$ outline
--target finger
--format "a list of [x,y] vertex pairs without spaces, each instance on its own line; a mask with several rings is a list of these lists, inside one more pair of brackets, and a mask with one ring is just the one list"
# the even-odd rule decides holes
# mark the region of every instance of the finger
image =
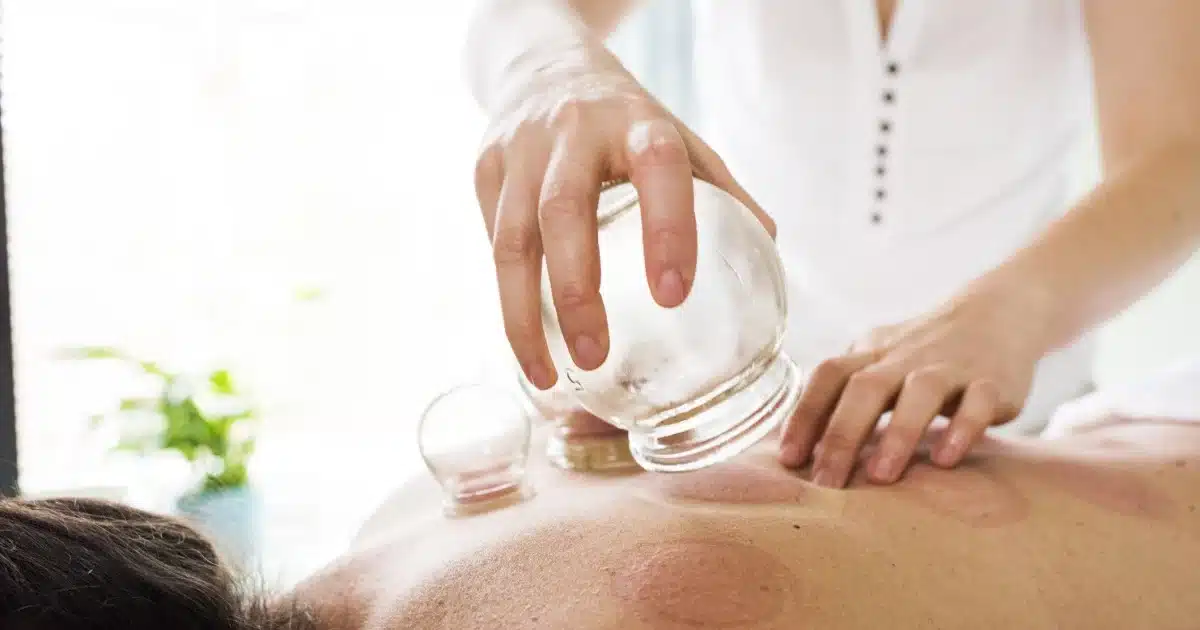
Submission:
[[948,467],[957,466],[963,459],[971,447],[979,441],[992,423],[1003,420],[1004,416],[998,387],[990,380],[978,380],[967,385],[949,427],[933,450],[931,459],[939,466]]
[[694,279],[697,250],[697,239],[693,199],[692,170],[687,151],[679,132],[666,118],[635,122],[629,129],[626,141],[626,160],[631,181],[638,191],[642,215],[643,241],[645,256],[645,269],[653,298],[661,306],[669,308],[684,302]]
[[878,448],[868,466],[868,475],[873,482],[886,484],[895,483],[907,467],[927,428],[951,398],[955,398],[961,388],[959,378],[948,369],[933,367],[912,372],[906,379]]
[[824,361],[813,371],[804,387],[792,416],[786,421],[780,441],[779,461],[783,466],[794,468],[801,467],[806,463],[814,445],[850,376],[873,362],[874,357],[868,354],[844,356]]
[[858,453],[865,439],[879,420],[880,415],[889,408],[902,383],[903,374],[886,371],[874,365],[853,374],[848,381],[829,420],[828,426],[814,452],[813,480],[819,485],[834,488],[843,487],[853,470]]
[[602,166],[602,160],[596,146],[579,134],[563,134],[553,150],[541,190],[539,217],[541,236],[554,303],[563,335],[575,364],[585,370],[595,369],[604,362],[608,351],[608,332],[604,305],[599,291],[601,275],[596,214]]
[[503,153],[499,146],[492,146],[484,151],[477,161],[474,175],[476,196],[482,213],[489,240],[494,238],[498,201],[504,178],[503,161]]
[[542,173],[524,164],[509,170],[500,189],[493,247],[500,301],[506,335],[517,359],[530,382],[543,391],[554,385],[557,379],[547,347],[540,316],[540,291],[542,248],[537,222],[537,203]]
[[698,177],[726,191],[745,205],[755,216],[773,238],[776,236],[776,223],[758,204],[740,184],[717,153],[681,122],[676,124],[683,138],[687,150]]

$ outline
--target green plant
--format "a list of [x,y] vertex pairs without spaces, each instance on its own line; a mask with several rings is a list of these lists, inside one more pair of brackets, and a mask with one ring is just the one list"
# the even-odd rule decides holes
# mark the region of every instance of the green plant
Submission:
[[116,410],[92,418],[93,424],[118,423],[122,435],[114,450],[144,454],[162,451],[176,451],[191,465],[199,480],[195,491],[203,493],[244,487],[248,484],[247,465],[254,452],[256,440],[257,410],[250,405],[228,370],[220,369],[198,376],[191,376],[166,370],[156,363],[135,358],[115,349],[106,347],[83,347],[66,350],[63,357],[71,360],[114,361],[131,367],[150,378],[155,385],[152,393],[146,396],[122,397]]

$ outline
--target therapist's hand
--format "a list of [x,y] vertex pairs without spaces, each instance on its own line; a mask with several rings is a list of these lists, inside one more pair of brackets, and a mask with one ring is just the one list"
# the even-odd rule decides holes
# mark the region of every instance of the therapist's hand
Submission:
[[539,68],[509,85],[509,95],[492,117],[475,173],[476,192],[493,250],[506,336],[529,381],[542,390],[551,387],[557,380],[541,325],[539,288],[544,255],[554,304],[573,360],[583,370],[597,369],[607,357],[609,342],[605,306],[599,293],[601,272],[598,247],[596,209],[602,182],[629,177],[641,199],[645,272],[654,301],[665,308],[680,305],[689,293],[695,270],[697,241],[693,202],[692,174],[722,188],[746,204],[773,234],[773,223],[733,178],[717,155],[646,92],[609,52],[599,47]]
[[860,451],[885,411],[893,413],[866,465],[867,477],[877,483],[891,483],[901,478],[929,424],[940,415],[950,419],[950,426],[931,447],[931,461],[943,467],[956,466],[990,426],[1007,422],[1017,417],[1027,397],[1037,362],[1046,352],[1038,317],[1010,294],[991,291],[958,299],[934,312],[902,324],[878,329],[853,346],[846,355],[823,362],[811,375],[792,419],[781,434],[780,460],[785,466],[798,467],[812,461],[815,484],[838,488],[845,486],[860,458]]

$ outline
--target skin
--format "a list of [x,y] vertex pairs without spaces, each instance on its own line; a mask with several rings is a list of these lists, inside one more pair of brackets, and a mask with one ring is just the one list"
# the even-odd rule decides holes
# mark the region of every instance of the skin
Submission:
[[919,462],[894,486],[870,485],[860,474],[845,491],[817,486],[804,475],[778,467],[767,444],[728,463],[694,473],[602,475],[563,472],[538,462],[529,473],[538,494],[533,500],[467,518],[447,519],[440,514],[441,493],[429,479],[415,480],[395,494],[366,525],[349,553],[300,587],[294,595],[315,606],[327,630],[550,628],[648,630],[829,628],[924,627],[1026,628],[1195,627],[1200,612],[1195,568],[1200,562],[1200,427],[1194,422],[1134,421],[1092,427],[1056,441],[986,439],[967,462],[952,471]]
[[[950,428],[933,447],[933,462],[948,467],[958,465],[989,428],[1017,417],[1028,395],[1037,362],[1051,351],[1065,346],[1147,293],[1200,246],[1200,4],[1190,0],[1083,0],[1093,61],[1105,175],[1103,184],[1025,248],[920,317],[870,332],[843,355],[818,365],[780,441],[778,459],[786,467],[814,466],[820,485],[840,488],[851,479],[866,442],[886,412],[893,412],[879,449],[865,464],[869,480],[883,484],[897,482],[936,416],[950,417]],[[586,370],[599,366],[608,354],[605,308],[598,292],[600,274],[594,211],[600,181],[629,175],[644,199],[646,277],[656,302],[668,308],[685,300],[694,271],[696,243],[688,171],[724,188],[747,204],[772,232],[770,219],[731,176],[714,152],[646,93],[601,43],[633,3],[492,0],[483,3],[469,45],[474,85],[504,87],[475,90],[493,122],[477,167],[476,188],[494,250],[506,334],[530,381],[544,390],[555,382],[538,312],[541,259],[545,258],[555,307],[575,363]],[[879,0],[879,18],[885,38],[901,2]]]

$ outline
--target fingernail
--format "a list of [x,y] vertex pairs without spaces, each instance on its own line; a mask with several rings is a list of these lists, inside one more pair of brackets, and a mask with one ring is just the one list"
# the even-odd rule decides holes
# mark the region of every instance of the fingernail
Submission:
[[585,334],[577,335],[574,345],[576,359],[581,362],[579,366],[585,369],[594,369],[599,366],[604,360],[604,354],[602,349],[596,340],[589,335]]
[[881,450],[877,457],[872,468],[872,476],[875,481],[884,482],[893,482],[898,475],[898,470],[900,463],[900,458],[898,454],[887,450]]
[[963,456],[968,446],[969,437],[964,431],[952,429],[946,438],[945,442],[939,450],[936,459],[938,464],[944,466],[951,466]]
[[526,374],[529,381],[539,389],[544,390],[552,386],[549,376],[549,371],[539,362],[535,362],[526,367]]
[[661,274],[657,287],[657,292],[660,300],[667,305],[677,305],[684,300],[684,284],[682,276],[676,269],[668,269]]

